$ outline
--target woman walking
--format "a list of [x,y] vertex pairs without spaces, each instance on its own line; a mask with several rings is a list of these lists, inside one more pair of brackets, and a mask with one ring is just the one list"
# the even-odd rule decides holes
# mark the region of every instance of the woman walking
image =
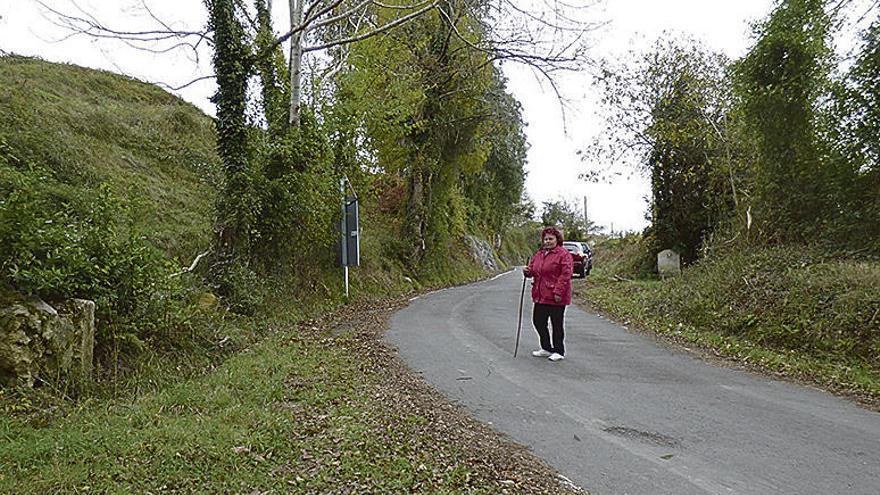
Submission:
[[[553,362],[563,360],[565,354],[564,341],[564,308],[571,303],[571,279],[573,271],[573,260],[571,254],[562,247],[563,241],[562,233],[557,228],[549,227],[542,230],[542,246],[523,270],[525,277],[534,279],[532,287],[532,298],[534,303],[533,316],[533,323],[539,336],[541,349],[531,352],[534,357],[547,357]],[[548,327],[548,318],[552,325],[552,339]]]

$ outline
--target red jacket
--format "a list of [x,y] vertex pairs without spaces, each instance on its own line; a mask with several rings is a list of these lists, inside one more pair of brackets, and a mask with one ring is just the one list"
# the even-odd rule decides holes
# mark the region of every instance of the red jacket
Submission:
[[[571,305],[572,290],[571,285],[571,279],[573,272],[573,259],[571,254],[561,246],[557,246],[549,251],[541,249],[533,256],[529,264],[531,275],[534,279],[532,287],[532,298],[535,303],[554,305]],[[559,295],[561,299],[559,303],[555,301],[554,295]]]

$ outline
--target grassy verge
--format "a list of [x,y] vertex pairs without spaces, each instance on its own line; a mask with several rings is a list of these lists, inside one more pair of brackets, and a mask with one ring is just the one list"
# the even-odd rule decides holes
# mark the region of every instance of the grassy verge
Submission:
[[0,416],[0,493],[156,493],[165,492],[188,493],[569,493],[553,472],[526,452],[473,421],[404,369],[379,339],[388,316],[402,304],[400,300],[380,299],[346,307],[321,319],[296,323],[283,319],[265,322],[275,328],[265,341],[231,357],[210,374],[190,379],[133,400],[83,403],[78,410],[49,425],[36,426],[21,418]]
[[[680,278],[666,280],[630,279],[605,268],[598,262],[594,274],[576,295],[576,301],[611,314],[625,324],[633,324],[673,341],[700,346],[712,354],[757,369],[817,385],[877,408],[880,403],[880,265],[876,261],[836,258],[805,248],[788,247],[741,250],[714,257],[686,270]],[[611,269],[627,264],[616,260]],[[630,253],[638,252],[629,246]]]

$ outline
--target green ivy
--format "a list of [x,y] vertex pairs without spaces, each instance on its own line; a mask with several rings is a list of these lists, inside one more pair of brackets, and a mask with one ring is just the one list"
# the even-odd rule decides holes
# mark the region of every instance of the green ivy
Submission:
[[218,227],[220,256],[229,258],[241,255],[245,260],[249,255],[252,229],[257,213],[258,203],[253,192],[253,178],[249,164],[247,124],[246,120],[248,79],[252,71],[251,53],[246,41],[245,30],[236,15],[236,6],[234,0],[207,0],[210,19],[209,26],[214,34],[214,65],[218,90],[211,100],[218,107],[216,120],[218,151],[225,173],[225,187],[218,201]]
[[804,241],[823,229],[821,219],[836,210],[831,203],[829,168],[823,160],[824,152],[817,125],[821,114],[821,100],[827,96],[832,52],[829,42],[832,19],[826,13],[826,0],[785,0],[779,4],[767,20],[756,27],[757,43],[735,67],[735,89],[740,100],[746,125],[754,133],[758,156],[754,169],[756,200],[755,218],[771,236]]

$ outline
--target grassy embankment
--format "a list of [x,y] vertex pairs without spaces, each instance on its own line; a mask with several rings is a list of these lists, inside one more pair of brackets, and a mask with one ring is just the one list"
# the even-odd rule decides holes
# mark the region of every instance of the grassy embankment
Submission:
[[816,384],[876,407],[880,402],[880,264],[876,259],[849,256],[816,248],[796,247],[737,246],[714,252],[700,263],[685,269],[681,277],[665,280],[638,275],[645,259],[644,248],[637,235],[628,238],[607,241],[596,246],[596,270],[578,296],[582,302],[612,314],[618,319],[676,341],[699,345],[713,354],[731,359],[745,365],[791,378]]
[[[48,384],[35,391],[0,389],[0,493],[264,492],[295,493],[565,493],[552,471],[450,406],[397,363],[379,339],[388,314],[413,290],[470,280],[483,275],[470,259],[453,259],[443,272],[410,283],[401,262],[376,255],[389,232],[364,208],[363,264],[352,276],[354,303],[342,305],[337,269],[313,269],[308,283],[289,282],[270,289],[255,316],[243,317],[225,311],[222,305],[200,304],[207,290],[195,275],[183,275],[191,307],[173,342],[146,342],[148,348],[112,361],[123,368],[110,373],[104,361],[96,384],[73,399]],[[55,202],[74,207],[104,185],[125,204],[130,227],[158,247],[176,267],[184,266],[210,244],[213,200],[219,176],[211,121],[193,107],[151,86],[106,73],[12,57],[0,58],[0,86],[8,89],[0,99],[0,142],[4,180],[32,173]]]

